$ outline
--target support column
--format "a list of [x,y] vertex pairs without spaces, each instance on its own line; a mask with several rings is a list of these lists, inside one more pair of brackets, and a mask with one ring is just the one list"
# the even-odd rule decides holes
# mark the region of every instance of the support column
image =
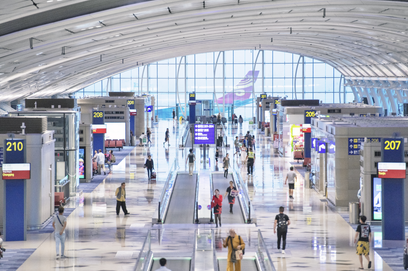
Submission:
[[135,99],[135,103],[136,115],[137,113],[135,120],[135,128],[134,135],[137,137],[135,138],[139,138],[141,134],[145,132],[145,122],[144,113],[145,115],[144,108],[145,105],[144,100],[146,99],[142,98],[137,98],[139,99]]

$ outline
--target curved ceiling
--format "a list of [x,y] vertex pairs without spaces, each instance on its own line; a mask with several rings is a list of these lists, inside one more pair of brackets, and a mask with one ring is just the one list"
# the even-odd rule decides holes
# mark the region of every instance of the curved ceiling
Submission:
[[0,11],[0,86],[3,102],[28,97],[41,97],[71,93],[96,81],[136,66],[174,57],[205,52],[242,49],[276,50],[300,54],[321,60],[335,67],[346,77],[372,78],[381,77],[408,77],[408,23],[408,3],[400,1],[353,0],[320,1],[306,0],[209,0],[205,1],[187,0],[178,1],[172,0],[145,1],[141,0],[95,0],[91,1],[70,0],[4,0],[6,8]]

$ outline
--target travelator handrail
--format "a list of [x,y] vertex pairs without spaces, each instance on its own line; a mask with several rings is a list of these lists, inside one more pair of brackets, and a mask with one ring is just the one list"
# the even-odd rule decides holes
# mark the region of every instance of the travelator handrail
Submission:
[[158,204],[158,223],[162,223],[162,221],[164,221],[170,201],[171,196],[174,185],[175,180],[177,176],[177,171],[179,167],[178,162],[178,156],[177,154],[171,167],[161,194]]
[[188,138],[189,134],[188,131],[189,133],[189,127],[190,127],[188,122],[185,122],[182,127],[181,129],[182,133],[182,136],[180,138],[181,142],[180,142],[182,147],[185,147],[186,146],[186,142]]
[[[136,261],[136,263],[133,269],[133,271],[144,271],[147,267],[146,268],[147,263],[146,259],[150,259],[151,255],[151,230],[149,230],[147,235],[144,241],[140,252]],[[145,250],[145,249],[147,249],[146,253]]]
[[261,266],[261,270],[264,271],[276,271],[271,257],[260,229],[258,229],[258,247],[257,252],[256,252],[259,263]]
[[215,270],[219,270],[218,263],[218,261],[216,253],[216,247],[215,236],[214,229],[211,230],[212,234],[213,250],[213,269]]
[[246,186],[239,172],[239,167],[238,169],[236,163],[232,163],[234,164],[232,173],[237,188],[241,197],[239,197],[239,201],[244,218],[245,223],[250,223],[252,222],[251,213],[251,205],[248,191]]
[[195,237],[193,248],[193,253],[191,262],[190,267],[190,271],[194,271],[195,269],[195,257],[197,246],[197,234],[198,230],[196,229],[195,228],[194,237]]
[[[211,180],[210,181],[210,207],[211,207],[212,203],[212,201],[214,194],[214,189],[213,185],[212,174],[210,176]],[[214,222],[213,215],[213,208],[211,208],[210,209],[210,223]]]
[[196,188],[195,192],[194,213],[194,223],[198,224],[199,223],[198,214],[198,203],[199,187],[199,174],[197,171],[196,180]]

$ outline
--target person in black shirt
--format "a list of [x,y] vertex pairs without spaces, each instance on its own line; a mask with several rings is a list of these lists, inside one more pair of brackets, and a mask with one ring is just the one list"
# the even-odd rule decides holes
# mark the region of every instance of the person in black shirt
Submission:
[[369,249],[372,236],[370,226],[365,223],[366,221],[366,216],[361,216],[360,218],[360,222],[361,224],[357,227],[355,236],[354,243],[357,243],[356,250],[356,254],[358,254],[359,255],[360,267],[359,269],[364,269],[363,266],[363,260],[362,255],[364,255],[368,262],[368,269],[372,268],[371,267],[371,263],[369,255]]
[[148,176],[149,180],[151,177],[151,175],[154,168],[154,163],[152,159],[151,160],[151,155],[148,155],[148,158],[146,159],[145,166],[147,168]]
[[281,239],[283,239],[282,250],[282,254],[285,254],[286,240],[287,233],[287,229],[290,224],[290,220],[288,216],[282,212],[284,212],[284,207],[282,206],[280,207],[279,208],[279,214],[275,216],[274,229],[274,233],[278,232],[277,237],[277,246],[278,250],[280,249]]
[[230,206],[230,213],[233,213],[233,205],[235,202],[235,196],[236,196],[238,192],[236,188],[233,184],[233,181],[230,181],[230,186],[228,187],[224,196],[224,199],[228,194],[228,199]]

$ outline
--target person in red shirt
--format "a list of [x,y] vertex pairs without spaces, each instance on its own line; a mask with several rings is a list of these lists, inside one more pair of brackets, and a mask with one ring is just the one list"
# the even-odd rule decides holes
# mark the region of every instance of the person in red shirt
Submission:
[[218,222],[219,220],[219,225],[221,228],[221,220],[222,206],[222,202],[223,198],[221,194],[220,196],[220,191],[217,189],[216,188],[211,203],[211,207],[214,208],[215,223],[217,228],[218,228]]

